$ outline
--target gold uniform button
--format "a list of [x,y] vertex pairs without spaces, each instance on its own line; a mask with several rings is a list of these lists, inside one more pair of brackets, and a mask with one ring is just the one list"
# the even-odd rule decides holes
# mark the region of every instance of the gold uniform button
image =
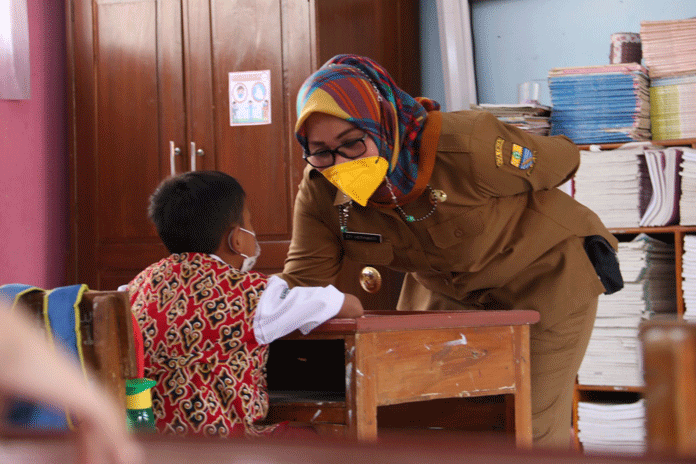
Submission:
[[435,202],[443,203],[447,201],[447,194],[443,190],[437,189],[433,189],[430,193],[430,202],[434,204]]
[[463,229],[459,228],[456,228],[454,232],[455,237],[460,238],[464,235],[464,233]]
[[360,284],[363,289],[364,290],[369,293],[376,293],[380,290],[382,281],[381,275],[379,271],[373,267],[367,266],[362,269],[359,279]]

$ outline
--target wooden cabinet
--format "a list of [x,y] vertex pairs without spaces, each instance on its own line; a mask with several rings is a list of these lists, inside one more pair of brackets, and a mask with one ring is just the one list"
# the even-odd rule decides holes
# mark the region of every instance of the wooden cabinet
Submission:
[[[682,287],[683,250],[684,236],[688,234],[696,234],[696,225],[691,226],[671,225],[673,226],[615,228],[610,230],[622,241],[630,239],[641,233],[653,235],[657,238],[669,243],[674,243],[675,251],[675,267],[676,285],[675,289],[676,301],[676,313],[678,318],[682,319],[685,309]],[[575,384],[573,407],[573,422],[575,446],[578,450],[582,447],[578,438],[577,415],[579,401],[610,400],[629,403],[637,401],[643,391],[642,387],[609,386],[605,385],[589,385]],[[683,140],[653,141],[652,144],[659,146],[690,146],[696,149],[696,139],[685,139]],[[607,144],[601,145],[602,149],[612,149],[617,148],[623,144]],[[585,145],[579,147],[586,150],[590,147]]]
[[[293,203],[305,164],[293,133],[296,93],[306,77],[329,57],[339,53],[362,53],[381,61],[407,91],[419,94],[418,0],[363,0],[359,1],[303,0],[66,0],[70,105],[71,236],[68,281],[86,283],[93,289],[113,289],[131,279],[136,273],[167,254],[147,216],[148,198],[160,181],[172,174],[193,170],[221,170],[239,179],[247,192],[253,223],[263,250],[257,269],[269,273],[281,271],[290,239]],[[230,126],[229,72],[270,70],[271,125]]]

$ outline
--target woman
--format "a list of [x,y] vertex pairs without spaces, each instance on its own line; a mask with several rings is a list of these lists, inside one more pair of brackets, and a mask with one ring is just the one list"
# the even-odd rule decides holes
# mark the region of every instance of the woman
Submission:
[[[335,281],[343,255],[364,264],[383,265],[406,273],[397,310],[532,309],[539,311],[542,320],[531,328],[531,356],[533,435],[537,446],[568,448],[570,435],[572,387],[593,327],[599,293],[620,289],[622,284],[615,256],[617,242],[595,214],[555,187],[571,178],[579,166],[579,151],[568,138],[535,136],[500,122],[488,112],[468,111],[441,113],[436,102],[413,98],[398,88],[383,67],[364,57],[339,54],[306,80],[298,95],[298,119],[295,130],[308,164],[295,203],[293,236],[282,276],[292,285],[326,285]],[[587,253],[600,254],[595,269]]]

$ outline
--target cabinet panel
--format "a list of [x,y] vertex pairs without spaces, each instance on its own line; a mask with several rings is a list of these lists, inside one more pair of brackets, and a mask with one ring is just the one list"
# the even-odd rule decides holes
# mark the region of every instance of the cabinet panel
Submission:
[[[152,236],[152,231],[147,221],[145,203],[150,193],[161,177],[159,158],[153,155],[159,152],[158,130],[157,27],[156,2],[146,1],[126,3],[104,3],[97,6],[96,52],[98,56],[96,72],[97,86],[97,152],[98,204],[97,209],[100,213],[98,247],[110,240]],[[135,17],[140,18],[140,26],[136,33],[129,27]]]
[[[215,89],[215,132],[219,147],[215,161],[218,169],[228,173],[239,179],[246,191],[254,225],[262,240],[272,238],[289,240],[291,219],[290,213],[291,193],[289,172],[290,152],[286,135],[289,130],[283,91],[284,83],[281,25],[281,2],[269,0],[242,2],[214,2],[213,7],[212,49]],[[270,70],[270,92],[271,124],[230,127],[229,72],[253,71]],[[249,88],[247,99],[254,99]],[[308,29],[306,22],[303,28]]]
[[210,32],[211,28],[211,11],[209,1],[187,0],[182,4],[183,20],[183,48],[186,103],[185,107],[186,119],[186,135],[182,153],[184,160],[185,170],[194,170],[215,169],[216,145],[216,138],[212,129],[214,122],[213,110],[216,104],[213,93]]
[[414,96],[421,95],[420,78],[419,2],[411,0],[344,0],[340,1],[328,0],[316,0],[317,36],[319,66],[337,54],[351,53],[367,56],[383,65],[402,89]]
[[[71,181],[74,187],[71,201],[73,216],[71,259],[69,281],[86,283],[93,289],[105,288],[103,277],[116,271],[131,274],[151,263],[150,258],[165,256],[154,228],[147,218],[147,200],[159,182],[170,174],[170,140],[176,147],[184,144],[185,128],[181,27],[181,2],[169,0],[113,1],[68,1],[68,8],[73,10],[74,22],[67,24],[75,65],[70,70],[74,105],[71,109],[74,132],[71,136]],[[114,246],[122,248],[121,261],[127,263],[125,267],[105,262]],[[140,246],[154,249],[147,256],[135,250]],[[175,159],[177,172],[186,168],[181,159]]]

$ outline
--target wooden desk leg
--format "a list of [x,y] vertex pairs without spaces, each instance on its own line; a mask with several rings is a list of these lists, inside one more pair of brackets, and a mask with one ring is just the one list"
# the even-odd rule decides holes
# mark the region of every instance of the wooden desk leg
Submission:
[[377,399],[375,371],[372,364],[374,360],[375,333],[364,333],[346,339],[346,407],[348,434],[360,441],[375,441],[377,437]]
[[696,377],[696,332],[693,326],[668,325],[664,326],[655,325],[646,328],[641,334],[642,350],[645,372],[645,386],[644,393],[646,409],[646,428],[648,449],[654,456],[675,454],[687,457],[696,457],[696,387],[693,382]]
[[514,335],[515,358],[517,361],[515,372],[516,381],[515,402],[515,424],[516,444],[517,448],[524,449],[531,449],[532,445],[531,393],[530,363],[530,351],[529,342],[530,330],[528,325],[513,326]]

